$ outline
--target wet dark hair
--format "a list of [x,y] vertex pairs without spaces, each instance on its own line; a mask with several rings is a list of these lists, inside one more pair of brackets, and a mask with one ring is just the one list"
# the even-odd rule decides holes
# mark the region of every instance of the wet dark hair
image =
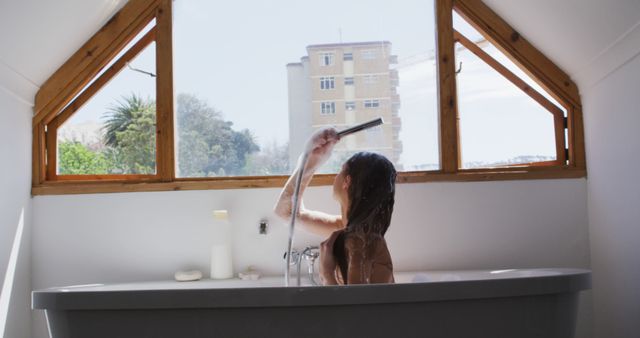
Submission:
[[395,201],[395,184],[397,173],[392,163],[385,157],[377,153],[365,152],[360,152],[353,155],[345,164],[345,175],[350,177],[350,184],[348,189],[349,209],[347,213],[348,222],[346,226],[346,230],[337,237],[333,247],[334,256],[343,276],[343,280],[347,283],[347,259],[345,249],[345,237],[347,233],[384,235],[389,227]]
[[390,224],[395,198],[395,191],[396,171],[392,163],[385,157],[377,153],[361,152],[353,155],[345,164],[346,176],[350,176],[350,185],[348,189],[349,207],[347,214],[348,221],[347,230],[366,233],[375,233],[384,236]]

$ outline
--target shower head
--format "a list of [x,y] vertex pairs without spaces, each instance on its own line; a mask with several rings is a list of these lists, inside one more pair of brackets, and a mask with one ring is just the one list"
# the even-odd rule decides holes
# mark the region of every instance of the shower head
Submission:
[[337,133],[338,136],[341,137],[366,129],[383,124],[383,120],[382,118],[378,118],[373,120],[348,128]]

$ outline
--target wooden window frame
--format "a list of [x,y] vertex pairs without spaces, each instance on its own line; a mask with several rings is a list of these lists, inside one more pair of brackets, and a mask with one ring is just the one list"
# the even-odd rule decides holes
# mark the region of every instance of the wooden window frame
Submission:
[[554,121],[554,133],[555,141],[556,161],[551,161],[537,162],[507,165],[505,166],[520,166],[524,165],[535,166],[542,166],[563,165],[567,163],[567,152],[565,146],[565,130],[567,126],[565,120],[564,111],[536,90],[528,85],[527,83],[486,52],[480,47],[454,28],[454,43],[459,43],[511,83],[553,115]]
[[[153,27],[138,41],[118,59],[103,73],[92,83],[84,90],[67,106],[46,125],[47,162],[46,177],[52,181],[71,181],[94,180],[129,180],[136,179],[145,180],[156,179],[160,177],[159,173],[149,175],[131,174],[120,175],[116,174],[88,175],[59,175],[57,172],[57,144],[58,140],[57,136],[59,127],[65,122],[87,102],[104,86],[120,72],[133,59],[156,40],[156,27]],[[156,163],[159,161],[159,152],[156,150]]]
[[[174,108],[172,35],[172,0],[131,0],[45,82],[36,95],[34,104],[32,161],[32,195],[218,189],[278,187],[284,184],[288,176],[263,176],[196,178],[179,178],[175,177]],[[483,3],[477,0],[435,0],[435,16],[438,87],[440,170],[403,172],[398,175],[398,183],[410,183],[440,181],[475,181],[574,178],[586,177],[586,169],[582,112],[578,88],[568,76]],[[57,128],[76,111],[129,60],[154,41],[156,42],[156,169],[156,175],[56,175]],[[454,45],[458,41],[554,115],[557,161],[523,164],[491,168],[461,169],[459,132],[456,90]],[[562,110],[534,90],[453,28],[453,11],[457,12],[489,41],[521,68],[559,103],[567,112],[566,120]],[[88,87],[91,81],[154,17],[157,23],[148,33]],[[315,175],[310,185],[330,185],[335,175]],[[565,128],[569,131],[565,142]]]

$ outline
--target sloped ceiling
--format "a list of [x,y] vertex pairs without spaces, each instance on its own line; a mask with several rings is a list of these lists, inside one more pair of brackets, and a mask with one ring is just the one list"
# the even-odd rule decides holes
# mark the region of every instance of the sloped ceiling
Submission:
[[57,0],[53,1],[33,0],[0,0],[0,86],[11,92],[25,103],[32,104],[39,86],[97,31],[105,24],[107,20],[125,4],[127,0]]
[[[494,10],[573,78],[581,90],[594,84],[640,51],[640,0],[483,0]],[[12,1],[0,0],[0,86],[28,104],[32,104],[34,95],[41,84],[118,10],[127,0],[59,0],[53,1],[31,0]]]
[[573,78],[582,93],[608,74],[640,52],[640,1],[635,0],[482,0],[524,37]]

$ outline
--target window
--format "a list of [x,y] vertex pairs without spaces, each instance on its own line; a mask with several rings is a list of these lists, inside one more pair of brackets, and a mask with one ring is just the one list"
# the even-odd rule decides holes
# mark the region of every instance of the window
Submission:
[[320,80],[320,88],[323,90],[327,90],[334,89],[335,87],[335,78],[333,77],[321,77]]
[[320,65],[323,66],[330,66],[334,64],[334,53],[320,53]]
[[374,49],[368,49],[366,50],[362,50],[361,52],[361,56],[363,60],[375,60],[378,56],[378,51]]
[[[565,112],[555,100],[462,18],[454,13],[454,33],[457,38],[455,52],[457,65],[461,65],[456,78],[458,102],[461,157],[461,168],[474,168],[508,166],[535,163],[542,165],[556,165],[561,154],[557,153],[556,145],[555,114],[563,120]],[[557,139],[564,154],[564,133]]]
[[[58,130],[57,175],[156,174],[156,124],[155,79],[147,74],[125,69],[115,77],[92,97],[68,120],[63,123]],[[131,61],[132,70],[142,68],[155,72],[155,44],[152,44]],[[137,91],[122,90],[133,84],[137,87]]]
[[[339,27],[326,28],[326,16],[309,17],[306,8],[269,6],[248,15],[243,5],[224,6],[208,1],[143,0],[126,2],[118,15],[128,21],[110,20],[44,83],[36,95],[33,122],[33,194],[79,193],[281,186],[295,164],[307,136],[316,129],[331,125],[340,129],[381,116],[386,123],[379,128],[350,136],[336,146],[334,155],[321,172],[334,174],[352,153],[365,150],[382,153],[394,162],[402,182],[584,177],[586,173],[580,96],[572,80],[480,1],[466,0],[403,3],[375,2],[367,5],[367,12],[352,8],[345,31],[358,32],[358,39],[344,44],[334,36]],[[104,120],[86,124],[87,116],[99,116],[127,110],[136,122],[114,132],[117,147],[95,136]],[[292,30],[289,21],[272,18],[305,17],[305,23]],[[393,29],[380,31],[379,18],[369,13],[385,13],[385,20]],[[292,38],[273,46],[273,38],[285,32]],[[234,53],[219,53],[219,46],[242,46]],[[335,91],[335,78],[345,78],[345,87]],[[196,38],[204,31],[212,33],[206,44]],[[339,0],[327,0],[330,8],[344,7]],[[247,19],[263,29],[256,31],[246,27]],[[259,50],[270,50],[263,58],[252,57]],[[335,67],[336,57],[349,61]],[[356,82],[349,78],[374,74]],[[503,107],[519,107],[510,115]],[[356,110],[356,102],[362,102],[364,109]],[[465,27],[468,20],[478,31]]]
[[364,107],[367,108],[379,108],[380,106],[380,101],[378,100],[364,100]]
[[[379,24],[378,20],[351,9],[354,21],[348,27],[370,28],[358,41],[342,42],[326,28],[326,17],[308,17],[304,8],[267,7],[260,13],[251,14],[250,21],[264,24],[258,33],[248,30],[244,21],[217,20],[219,16],[233,18],[242,12],[238,6],[221,6],[204,1],[174,2],[174,41],[177,46],[174,51],[174,68],[176,103],[177,174],[178,178],[242,176],[271,176],[288,174],[295,165],[305,140],[315,129],[330,126],[342,129],[379,116],[395,126],[388,129],[378,145],[356,135],[336,147],[336,163],[354,151],[371,150],[384,152],[399,168],[438,167],[436,93],[428,89],[436,86],[435,65],[426,59],[418,66],[400,67],[381,55],[430,55],[435,46],[432,23],[424,21],[424,14],[413,16],[411,30],[404,28],[390,34],[390,41],[377,41],[374,28]],[[199,131],[197,127],[207,124],[182,122],[193,111],[193,107],[215,110],[210,114],[229,125],[228,133],[247,135],[245,142],[224,142],[227,138],[216,140],[207,136],[216,133]],[[400,101],[405,93],[409,98],[423,92],[429,93],[395,110],[381,105],[376,109],[347,112],[346,101],[361,102],[362,98],[389,98],[394,94]],[[413,74],[414,82],[403,82],[393,86],[361,86],[360,74],[390,74],[397,68],[397,72]],[[202,42],[192,37],[203,31],[214,32],[229,31],[235,34],[218,34],[212,37],[211,45],[225,45],[245,41],[237,55],[227,55],[214,48],[204,48]],[[387,3],[368,4],[370,10],[379,13],[402,8],[402,12],[432,13],[434,2],[430,1],[398,6]],[[277,45],[267,44],[268,54],[263,58],[253,58],[256,49],[284,32],[289,32],[292,37]],[[374,50],[378,60],[361,65],[353,62],[342,62],[345,56],[359,58],[362,49]],[[290,22],[272,20],[283,15],[287,17],[304,17],[307,22],[292,29]],[[405,138],[415,140],[415,147],[399,147],[399,140]],[[340,167],[331,162],[322,172],[335,173]],[[344,7],[339,0],[331,0],[327,7]],[[185,95],[196,96],[198,104],[185,101]],[[397,12],[393,20],[408,20]],[[431,37],[427,41],[413,34]],[[245,83],[241,88],[229,83]],[[195,9],[201,16],[190,15]],[[394,41],[405,41],[396,47]],[[413,38],[404,38],[410,31]],[[258,77],[254,74],[269,74]]]
[[102,176],[117,179],[126,175],[153,176],[157,173],[156,162],[156,63],[156,45],[153,39],[155,32],[155,21],[152,21],[130,42],[102,72],[98,74],[48,126],[48,132],[55,136],[56,149],[48,154],[50,160],[49,175],[53,178],[63,180],[81,180],[87,177]]
[[370,75],[364,75],[363,78],[363,83],[368,85],[372,84],[376,84],[378,81],[378,76],[376,75],[372,75],[368,74]]
[[322,102],[321,105],[321,114],[326,115],[331,115],[335,114],[335,102]]

